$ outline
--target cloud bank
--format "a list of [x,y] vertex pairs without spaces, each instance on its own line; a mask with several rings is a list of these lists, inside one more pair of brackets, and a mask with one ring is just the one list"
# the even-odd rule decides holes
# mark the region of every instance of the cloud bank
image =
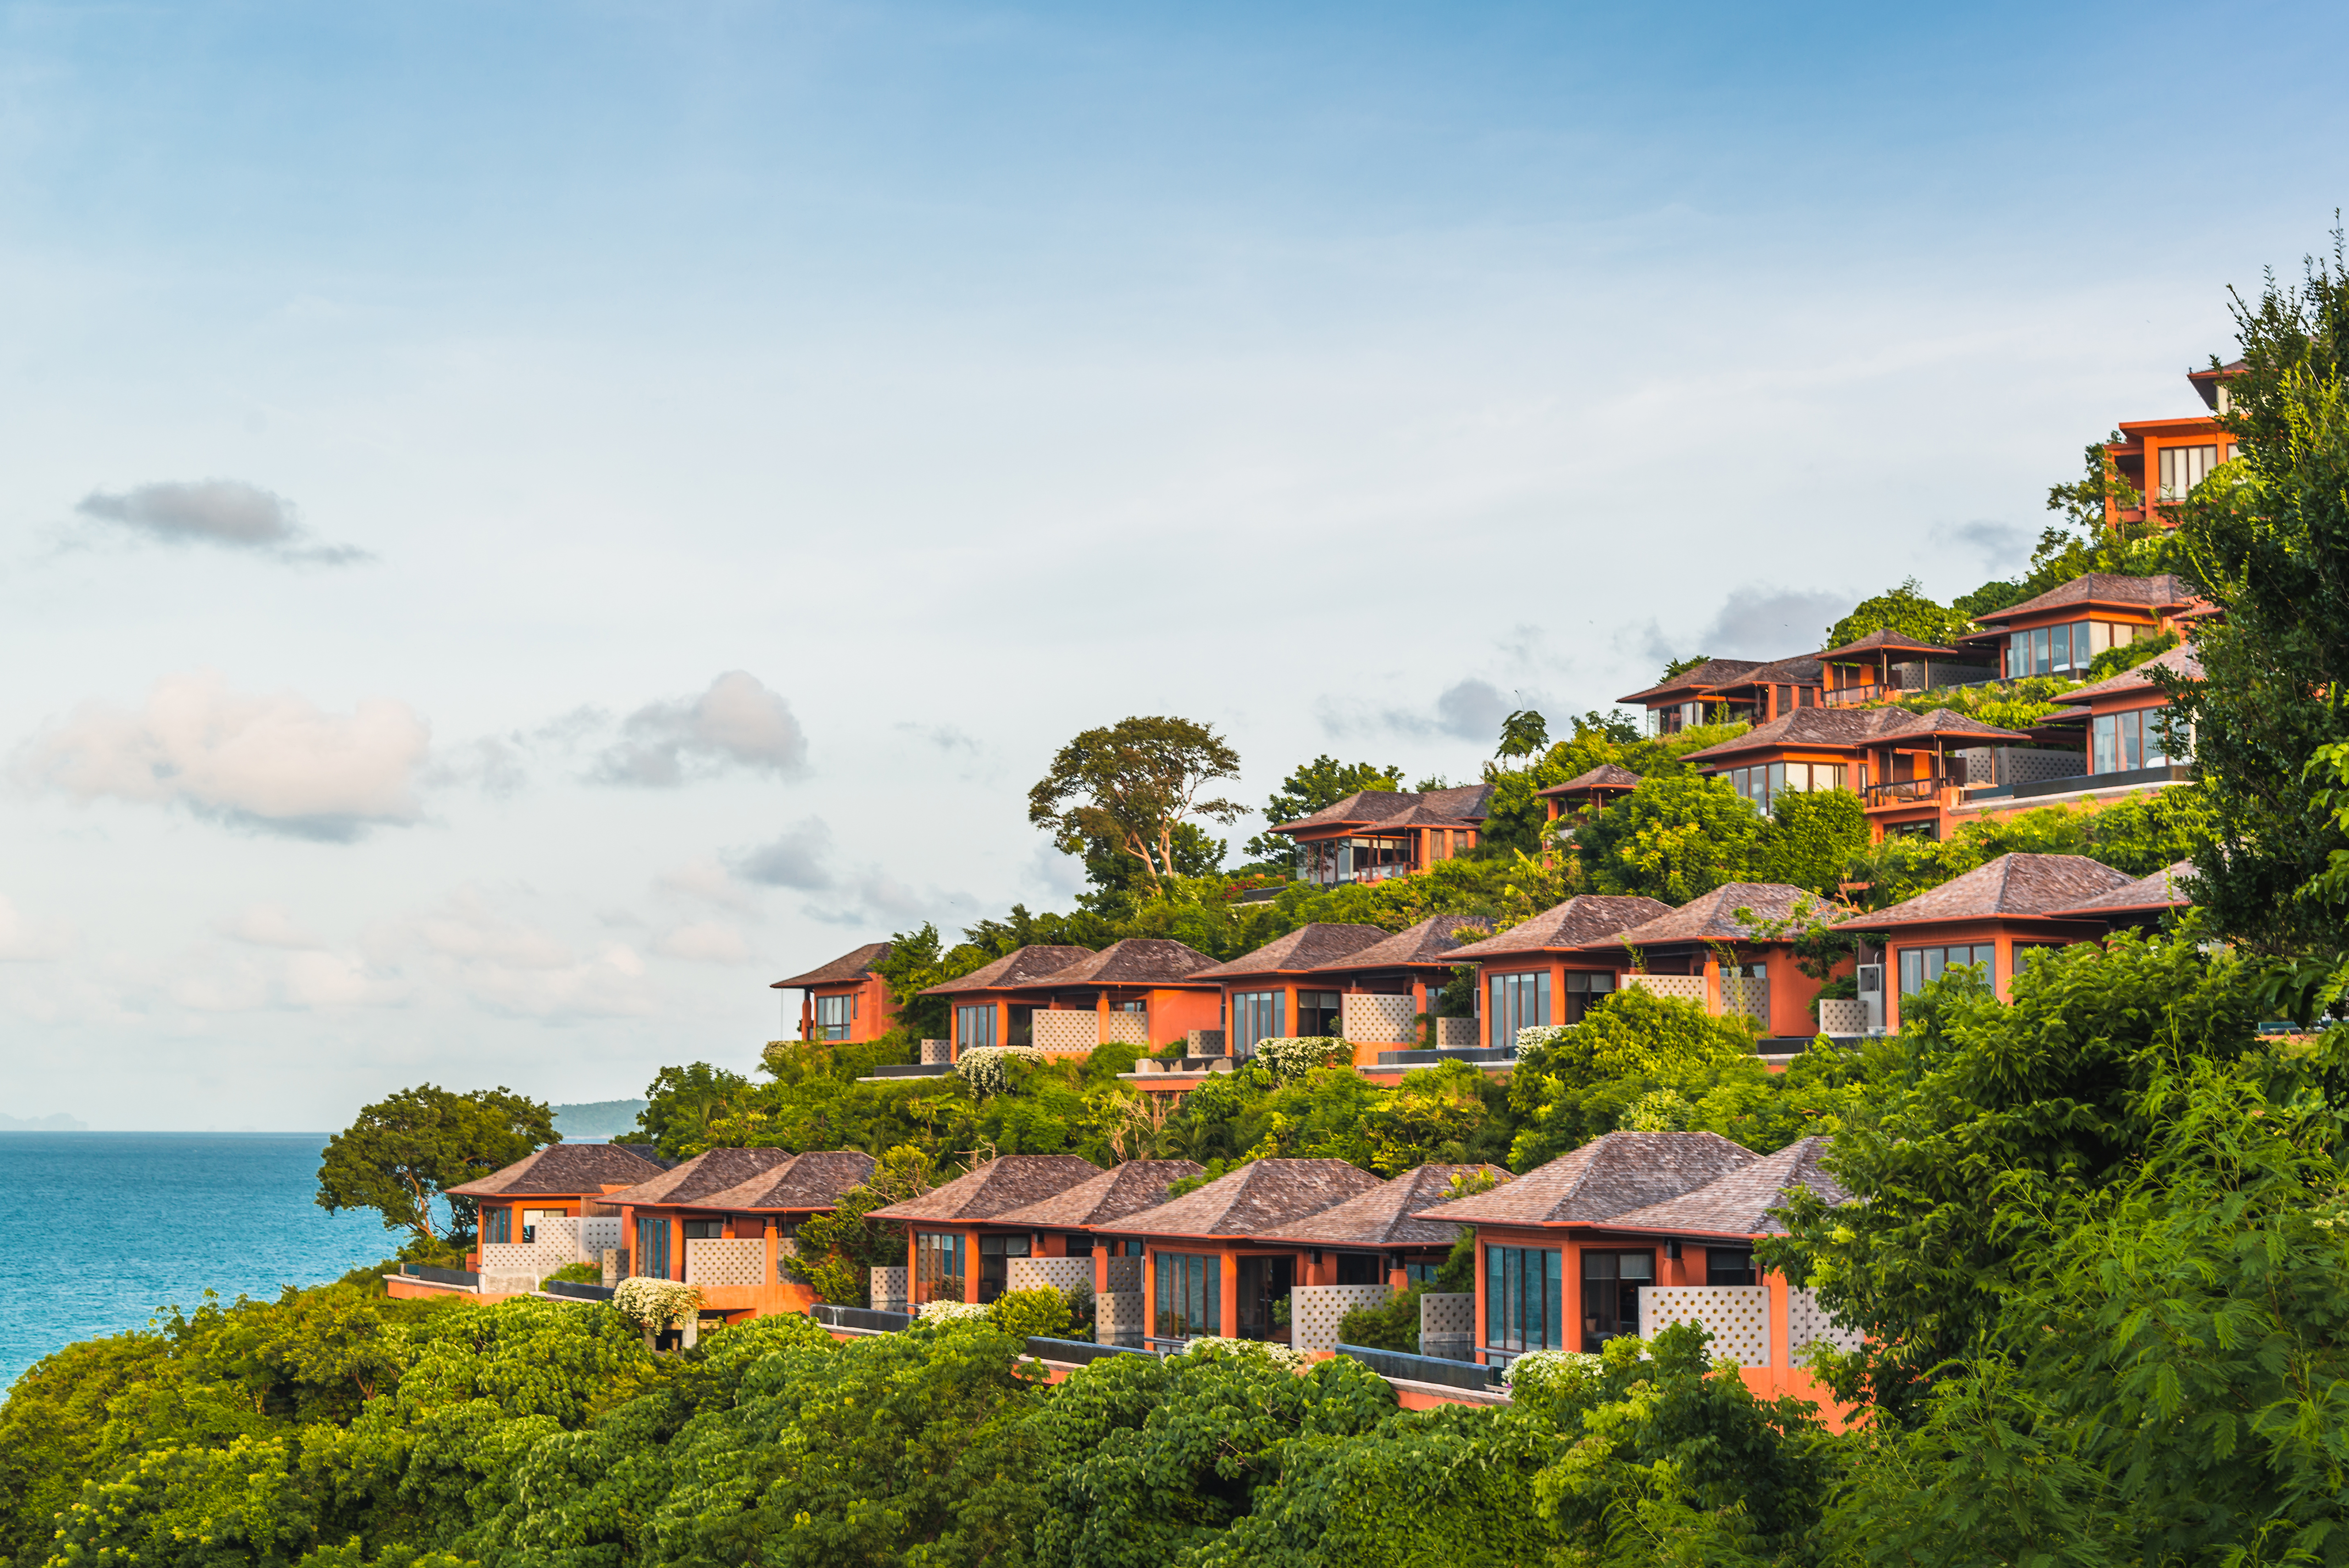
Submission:
[[591,777],[603,783],[660,788],[676,788],[692,778],[711,776],[739,767],[781,779],[804,770],[807,753],[806,735],[785,700],[745,671],[722,673],[700,696],[646,705],[622,721],[620,738],[602,753]]
[[230,692],[219,673],[202,671],[159,680],[142,710],[133,713],[98,701],[82,703],[67,720],[36,736],[18,755],[14,775],[26,788],[65,793],[87,804],[99,799],[181,806],[203,818],[260,831],[326,841],[350,841],[375,827],[414,823],[422,815],[414,787],[429,749],[429,726],[405,704],[385,699],[360,702],[349,714],[329,714],[293,692],[245,696]]
[[372,559],[368,552],[351,546],[319,543],[300,522],[298,510],[287,499],[243,480],[214,479],[197,481],[171,481],[145,484],[117,494],[95,490],[75,507],[83,517],[114,525],[147,541],[177,545],[205,544],[304,564],[341,565]]

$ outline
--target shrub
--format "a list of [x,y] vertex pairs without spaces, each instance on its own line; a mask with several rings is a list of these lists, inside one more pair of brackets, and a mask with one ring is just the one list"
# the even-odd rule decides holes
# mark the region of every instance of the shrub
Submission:
[[701,1294],[696,1286],[680,1282],[639,1276],[619,1282],[612,1305],[616,1310],[645,1329],[656,1331],[679,1327],[698,1310]]
[[1350,1057],[1351,1047],[1342,1038],[1325,1037],[1265,1038],[1256,1042],[1256,1057],[1278,1080],[1286,1081],[1298,1078],[1344,1056]]
[[1067,1298],[1057,1289],[1039,1288],[1008,1292],[987,1308],[986,1315],[1006,1333],[1023,1339],[1030,1336],[1065,1337],[1073,1322]]
[[1009,1086],[1009,1061],[1015,1058],[1038,1063],[1044,1059],[1042,1053],[1029,1047],[980,1047],[963,1051],[956,1061],[955,1070],[976,1096],[986,1097],[1004,1092]]
[[1355,1307],[1343,1315],[1337,1332],[1343,1344],[1415,1354],[1419,1352],[1420,1298],[1426,1291],[1425,1285],[1416,1284],[1380,1304]]
[[541,1284],[555,1282],[594,1284],[601,1284],[603,1277],[602,1265],[598,1263],[582,1262],[565,1265],[544,1276]]
[[920,1320],[932,1323],[944,1323],[989,1319],[992,1312],[988,1305],[950,1300],[940,1300],[921,1304],[916,1315]]

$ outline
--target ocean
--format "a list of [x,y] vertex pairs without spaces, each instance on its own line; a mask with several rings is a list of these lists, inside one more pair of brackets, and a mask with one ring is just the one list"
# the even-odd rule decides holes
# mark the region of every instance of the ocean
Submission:
[[209,1287],[227,1302],[242,1295],[271,1299],[283,1284],[317,1284],[393,1254],[402,1240],[369,1211],[329,1214],[313,1202],[324,1133],[177,1133],[0,1132],[0,1390],[45,1356],[69,1342],[141,1327],[168,1304],[195,1308]]

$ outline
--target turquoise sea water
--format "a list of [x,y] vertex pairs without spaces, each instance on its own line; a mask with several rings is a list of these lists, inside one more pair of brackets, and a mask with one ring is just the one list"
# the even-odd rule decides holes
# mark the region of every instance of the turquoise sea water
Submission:
[[392,1254],[400,1240],[370,1212],[328,1214],[312,1202],[324,1133],[0,1133],[0,1389],[54,1349],[75,1340],[141,1327],[167,1303],[194,1308],[209,1286],[227,1301],[240,1294],[272,1298],[283,1284],[314,1284]]

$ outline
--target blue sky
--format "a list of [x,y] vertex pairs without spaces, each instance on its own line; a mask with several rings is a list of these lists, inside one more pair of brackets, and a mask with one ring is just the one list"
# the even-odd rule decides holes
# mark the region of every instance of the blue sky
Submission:
[[0,658],[1,1111],[125,1127],[334,1127],[375,1094],[425,1078],[585,1100],[635,1092],[662,1062],[751,1063],[778,1015],[766,982],[918,921],[1068,903],[1075,879],[1025,824],[1021,795],[1068,734],[1136,711],[1208,719],[1241,748],[1249,799],[1321,750],[1472,778],[1506,706],[1575,712],[1645,684],[1664,655],[1803,652],[1849,602],[1912,573],[1944,596],[2016,568],[2083,445],[2118,420],[2190,411],[2183,370],[2228,346],[2225,294],[2323,243],[2344,191],[2340,14],[2320,7],[1634,8],[303,5],[0,6]]

